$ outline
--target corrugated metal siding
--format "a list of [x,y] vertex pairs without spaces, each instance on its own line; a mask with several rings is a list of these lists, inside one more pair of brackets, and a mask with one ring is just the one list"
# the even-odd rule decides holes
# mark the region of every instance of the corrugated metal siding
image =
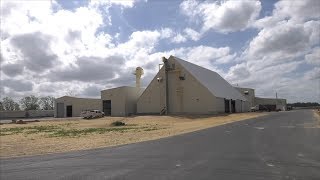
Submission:
[[232,86],[217,73],[213,71],[204,68],[188,62],[173,56],[170,56],[173,58],[179,63],[187,70],[202,84],[209,89],[211,93],[212,93],[217,97],[229,99],[236,99],[246,101],[246,98],[242,96],[242,94]]

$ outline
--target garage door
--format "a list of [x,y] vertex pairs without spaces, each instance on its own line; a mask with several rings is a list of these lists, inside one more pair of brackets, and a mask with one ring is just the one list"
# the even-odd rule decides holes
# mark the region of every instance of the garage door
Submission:
[[59,118],[63,118],[64,116],[64,103],[57,103],[57,117]]
[[111,100],[103,100],[103,112],[104,112],[106,116],[110,116],[111,114]]
[[67,111],[66,115],[68,116],[66,117],[72,117],[73,113],[72,112],[72,106],[70,105],[66,107]]

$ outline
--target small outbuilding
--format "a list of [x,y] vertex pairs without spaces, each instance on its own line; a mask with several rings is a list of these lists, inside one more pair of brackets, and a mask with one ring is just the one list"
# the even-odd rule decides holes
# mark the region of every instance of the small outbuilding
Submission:
[[137,110],[137,101],[144,89],[137,87],[121,86],[123,87],[119,87],[105,90],[101,91],[102,109],[106,116],[108,115],[111,116],[127,116],[132,114],[136,114]]
[[249,109],[254,106],[255,106],[255,90],[251,88],[245,88],[239,87],[235,87],[246,99],[248,102],[248,109]]
[[57,98],[55,101],[55,109],[54,116],[58,118],[71,117],[79,117],[81,112],[84,110],[102,110],[102,103],[101,99],[84,98],[80,98],[68,96],[62,96],[64,97]]
[[164,64],[157,74],[138,100],[137,107],[137,112],[141,114],[213,114],[229,112],[244,112],[248,111],[247,99],[237,90],[225,80],[217,73],[173,56],[171,56],[167,59],[163,58]]
[[262,109],[266,108],[264,109],[274,110],[278,110],[285,111],[287,108],[287,104],[286,99],[272,98],[265,98],[255,97],[255,104],[258,105],[263,106],[261,107]]

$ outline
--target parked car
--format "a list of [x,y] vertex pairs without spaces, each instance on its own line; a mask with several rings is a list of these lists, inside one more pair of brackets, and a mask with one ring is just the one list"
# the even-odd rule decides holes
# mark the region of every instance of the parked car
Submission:
[[104,112],[102,112],[99,110],[85,110],[81,112],[80,116],[84,118],[85,119],[97,118],[102,117],[104,116]]
[[254,112],[259,111],[259,105],[255,105],[257,106],[254,106],[250,108],[251,112]]

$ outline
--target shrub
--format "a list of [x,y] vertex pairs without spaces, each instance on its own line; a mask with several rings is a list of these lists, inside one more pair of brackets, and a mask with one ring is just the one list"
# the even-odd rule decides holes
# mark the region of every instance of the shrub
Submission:
[[125,123],[120,121],[116,121],[110,124],[113,126],[125,126]]

